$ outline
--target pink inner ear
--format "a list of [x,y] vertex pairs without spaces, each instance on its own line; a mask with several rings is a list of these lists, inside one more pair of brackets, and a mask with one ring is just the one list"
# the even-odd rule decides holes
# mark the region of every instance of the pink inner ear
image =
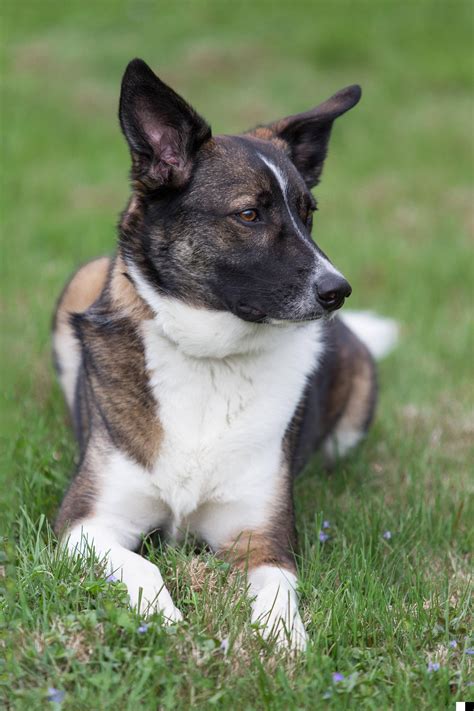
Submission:
[[182,162],[179,157],[177,149],[177,138],[175,129],[166,127],[161,130],[155,126],[148,127],[145,122],[144,127],[148,140],[154,151],[156,162],[162,162],[172,166],[181,166]]
[[[175,130],[171,128],[166,128],[161,131],[154,127],[152,131],[147,134],[148,139],[154,153],[154,158],[150,170],[150,175],[155,180],[161,183],[165,183],[169,182],[172,176],[172,171],[174,167],[181,171],[184,169],[184,162],[178,152],[177,143],[177,135]],[[175,180],[179,177],[175,174]]]
[[149,175],[152,179],[162,184],[172,181],[177,185],[183,182],[189,177],[190,165],[187,161],[182,144],[182,138],[174,127],[167,125],[163,117],[142,108],[138,116],[141,129],[148,144],[153,152],[153,158],[148,169]]
[[168,164],[175,166],[181,166],[182,163],[177,156],[170,145],[167,145],[161,150],[160,155],[160,159]]
[[148,140],[154,149],[158,151],[163,135],[164,131],[158,129],[154,127],[150,127],[145,123],[143,127],[146,134]]

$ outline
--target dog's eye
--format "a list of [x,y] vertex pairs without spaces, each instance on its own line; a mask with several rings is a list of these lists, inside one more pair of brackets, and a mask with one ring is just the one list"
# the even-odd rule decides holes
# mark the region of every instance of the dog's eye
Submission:
[[313,225],[313,219],[314,211],[315,213],[318,209],[316,205],[312,205],[309,209],[307,213],[306,220],[306,225],[308,230],[312,230],[311,229]]
[[243,222],[247,222],[248,223],[257,221],[259,217],[257,210],[253,209],[247,209],[237,213],[237,215]]

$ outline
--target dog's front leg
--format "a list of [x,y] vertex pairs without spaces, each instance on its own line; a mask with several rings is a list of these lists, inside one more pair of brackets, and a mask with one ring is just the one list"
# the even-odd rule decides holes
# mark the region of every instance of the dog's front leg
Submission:
[[[161,613],[168,624],[182,620],[182,614],[174,605],[170,595],[164,584],[160,571],[154,564],[135,553],[124,545],[119,534],[111,529],[90,518],[76,525],[64,536],[68,549],[75,555],[87,556],[91,551],[101,560],[105,560],[108,574],[113,575],[124,582],[128,591],[131,606],[146,615],[156,612]],[[127,545],[134,547],[139,541],[138,537],[135,542],[127,541]]]
[[274,639],[279,646],[287,647],[294,651],[303,651],[307,644],[307,635],[298,608],[296,568],[289,545],[275,539],[271,534],[251,531],[242,531],[230,545],[219,551],[221,556],[246,571],[252,608],[252,622],[258,624],[260,632],[265,639]]

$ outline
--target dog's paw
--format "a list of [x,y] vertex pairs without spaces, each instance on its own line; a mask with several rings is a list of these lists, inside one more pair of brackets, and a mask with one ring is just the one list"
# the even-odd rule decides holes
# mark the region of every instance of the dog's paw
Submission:
[[130,607],[138,612],[145,620],[156,614],[161,614],[164,624],[169,625],[179,622],[183,620],[183,616],[181,612],[173,603],[167,590],[163,587],[157,594],[154,589],[147,591],[140,588],[140,592],[135,596],[129,595],[130,599]]
[[281,615],[275,619],[271,615],[266,622],[265,618],[257,620],[259,625],[258,630],[262,637],[266,640],[274,643],[280,649],[286,649],[292,652],[303,652],[307,649],[308,638],[307,634],[299,614],[295,614],[290,626],[288,619]]
[[292,606],[283,606],[275,604],[270,608],[266,606],[262,600],[257,600],[252,609],[252,622],[258,624],[258,632],[264,639],[275,643],[278,648],[285,649],[294,652],[302,652],[306,650],[308,639],[307,634],[299,613],[297,609]]
[[306,650],[308,642],[308,636],[300,616],[298,612],[293,618],[291,626],[290,627],[284,618],[280,618],[276,627],[276,635],[275,640],[278,647],[287,648],[294,652],[303,652]]
[[132,576],[130,566],[124,570],[123,579],[127,586],[131,608],[140,613],[145,619],[157,613],[162,615],[165,624],[171,624],[182,621],[183,617],[180,611],[174,604],[157,567],[142,558],[135,561],[136,567]]
[[163,618],[165,624],[170,625],[181,621],[183,617],[179,609],[175,606],[167,589],[163,585],[158,590],[157,586],[145,587],[140,586],[132,593],[129,589],[130,606],[142,615],[146,620],[155,614],[160,614]]
[[183,616],[180,610],[172,603],[170,605],[159,609],[155,609],[149,612],[148,611],[148,616],[154,612],[158,612],[162,615],[164,624],[166,625],[170,625],[181,622],[183,620]]

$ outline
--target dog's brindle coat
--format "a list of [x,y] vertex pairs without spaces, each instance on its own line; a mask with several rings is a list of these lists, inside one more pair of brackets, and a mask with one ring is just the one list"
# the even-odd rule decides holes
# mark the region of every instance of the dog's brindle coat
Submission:
[[80,465],[60,509],[55,529],[65,537],[71,550],[84,554],[91,546],[127,584],[132,604],[163,612],[167,620],[181,619],[156,567],[134,552],[142,535],[158,527],[176,540],[188,529],[219,554],[246,569],[253,601],[252,618],[262,623],[264,636],[272,633],[295,649],[305,647],[306,634],[297,609],[292,479],[320,445],[332,456],[355,443],[367,430],[375,405],[375,371],[369,351],[341,321],[328,318],[350,292],[350,286],[310,238],[315,203],[309,189],[319,181],[333,120],[359,101],[360,88],[349,87],[314,109],[240,136],[212,136],[209,126],[140,60],[133,60],[124,74],[120,104],[120,122],[132,155],[132,196],[121,218],[119,247],[114,259],[101,258],[82,267],[65,288],[57,308],[54,331],[55,359],[80,446]]

